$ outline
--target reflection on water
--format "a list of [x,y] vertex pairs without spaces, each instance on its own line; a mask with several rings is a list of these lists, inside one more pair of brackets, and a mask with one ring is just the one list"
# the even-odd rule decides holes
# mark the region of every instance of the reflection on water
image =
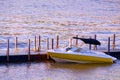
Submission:
[[113,64],[93,64],[87,63],[83,64],[71,63],[51,63],[51,68],[58,68],[63,69],[61,68],[65,69],[76,70],[86,71],[85,70],[89,71],[88,70],[94,69],[98,67],[106,67],[111,65]]
[[111,64],[85,64],[69,63],[58,63],[46,61],[44,62],[39,62],[27,63],[11,64],[1,64],[0,67],[0,79],[3,80],[89,80],[87,79],[94,80],[119,80],[120,78],[119,74],[120,70],[119,67],[120,69],[120,62],[118,59],[117,63]]

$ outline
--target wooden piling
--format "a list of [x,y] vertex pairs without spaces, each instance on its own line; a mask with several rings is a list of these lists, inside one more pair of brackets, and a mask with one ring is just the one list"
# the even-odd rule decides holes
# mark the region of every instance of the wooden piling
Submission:
[[108,55],[110,52],[110,37],[108,37]]
[[[91,44],[89,44],[89,48],[91,51]],[[91,40],[91,37],[90,38]]]
[[30,38],[28,41],[28,61],[30,61]]
[[35,35],[34,42],[34,52],[36,52],[36,37]]
[[59,36],[57,34],[56,43],[56,48],[59,48]]
[[18,39],[19,38],[15,37],[15,47],[14,52],[17,52],[18,49],[17,48]]
[[72,38],[69,38],[69,47],[72,47]]
[[49,50],[49,38],[47,38],[46,41],[46,51]]
[[46,41],[46,47],[47,59],[49,59],[49,53],[48,55],[47,50],[49,50],[49,38],[47,38]]
[[[76,39],[75,46],[78,47],[78,39]],[[78,35],[75,36],[78,37]]]
[[54,39],[52,39],[52,46],[51,46],[53,50],[54,48]]
[[116,35],[114,33],[113,35],[113,42],[112,47],[113,51],[115,48],[115,39]]
[[42,50],[41,49],[41,43],[40,45],[41,41],[41,38],[39,34],[38,43],[38,51]]
[[[97,50],[97,45],[94,45],[94,50]],[[97,36],[98,35],[94,35],[94,39],[96,40]]]
[[9,38],[7,41],[7,62],[9,62]]
[[89,44],[89,48],[91,51],[91,44]]

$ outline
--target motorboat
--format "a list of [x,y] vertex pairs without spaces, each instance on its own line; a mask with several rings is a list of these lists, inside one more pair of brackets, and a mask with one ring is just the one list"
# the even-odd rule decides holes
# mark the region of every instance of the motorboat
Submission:
[[[101,52],[96,50],[90,50],[86,48],[82,48],[73,46],[71,47],[62,48],[52,49],[47,51],[49,56],[54,60],[57,62],[70,62],[85,63],[112,63],[116,61],[117,60],[116,58],[104,53],[105,52]],[[73,37],[76,39],[80,39],[86,43],[88,43],[93,44],[93,43],[97,45],[97,44],[100,45],[100,42],[99,41],[94,39],[89,39],[77,38]]]

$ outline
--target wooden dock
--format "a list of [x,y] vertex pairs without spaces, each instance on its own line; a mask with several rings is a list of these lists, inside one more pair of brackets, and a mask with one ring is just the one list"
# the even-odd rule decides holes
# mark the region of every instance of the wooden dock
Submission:
[[33,54],[35,55],[30,55],[30,59],[29,60],[28,55],[9,55],[9,60],[7,60],[7,56],[0,56],[0,63],[5,63],[10,62],[8,63],[13,62],[26,62],[31,61],[29,62],[36,61],[42,61],[49,60],[51,59],[47,59],[47,54]]
[[[31,51],[31,43],[30,39],[28,39],[28,43],[25,44],[29,45],[27,47],[27,52],[24,54],[25,53],[21,52],[23,54],[11,54],[10,51],[9,47],[10,49],[9,39],[7,40],[6,53],[7,54],[1,55],[0,56],[0,63],[4,63],[17,62],[26,62],[30,61],[30,62],[34,61],[38,61],[53,60],[48,56],[46,51],[42,52],[40,51],[42,51],[41,48],[41,38],[39,35],[38,39],[38,43],[37,40],[36,35],[34,41],[34,46],[33,46]],[[119,49],[115,49],[115,33],[113,36],[113,42],[112,46],[113,45],[111,49],[110,46],[110,37],[108,37],[108,45],[107,50],[99,50],[98,48],[98,51],[105,52],[105,53],[115,57],[119,59],[120,59],[120,51]],[[51,41],[51,45],[49,44],[50,42],[49,43],[50,39],[48,37],[46,40],[46,49],[44,50],[59,48],[59,36],[57,36],[55,41],[52,37]],[[18,42],[18,38],[16,36],[14,46],[13,52],[14,50],[18,50],[18,45],[17,47]],[[72,46],[72,39],[70,39],[69,44],[69,46]],[[93,49],[96,50],[97,50],[97,46],[95,44]],[[78,46],[78,40],[76,40],[75,45]],[[92,49],[90,44],[89,49]],[[94,37],[96,40],[96,35]],[[34,51],[34,55],[33,53]]]
[[110,50],[110,52],[107,51],[109,50],[100,50],[100,51],[112,56],[118,58],[116,59],[120,59],[120,50],[116,49],[117,50]]
[[[41,53],[43,54],[31,54],[29,59],[29,56],[26,54],[24,54],[20,55],[22,54],[18,55],[20,54],[16,55],[9,55],[9,61],[7,55],[1,55],[0,58],[0,63],[12,63],[25,62],[32,62],[35,61],[36,62],[47,61],[45,60],[50,61],[54,61],[49,57],[51,56],[49,56],[45,53]],[[114,50],[108,53],[107,50],[101,50],[99,51],[105,52],[105,53],[115,57],[118,59],[120,59],[120,51],[118,50]]]

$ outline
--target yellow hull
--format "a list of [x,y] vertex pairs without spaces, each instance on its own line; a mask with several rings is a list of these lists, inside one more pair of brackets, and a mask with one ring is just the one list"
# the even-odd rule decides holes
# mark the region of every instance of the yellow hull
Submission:
[[52,52],[48,52],[48,55],[50,55],[50,57],[54,59],[55,58],[69,61],[78,62],[92,63],[113,63],[113,60],[110,58],[98,57],[96,56],[84,55],[70,54],[58,53]]

